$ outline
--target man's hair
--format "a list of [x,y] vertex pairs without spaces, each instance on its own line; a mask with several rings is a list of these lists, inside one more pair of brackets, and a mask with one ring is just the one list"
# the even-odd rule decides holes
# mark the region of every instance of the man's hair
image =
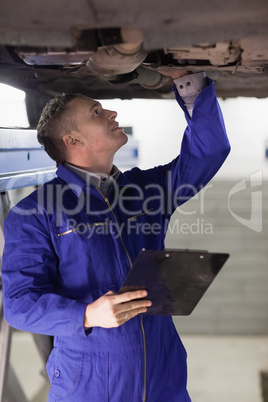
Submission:
[[80,94],[62,94],[49,101],[43,110],[37,126],[37,138],[39,142],[44,148],[47,153],[52,159],[56,161],[57,166],[66,160],[66,149],[63,140],[63,135],[70,133],[72,131],[77,129],[76,123],[71,114],[68,114],[68,104],[74,99],[81,96]]

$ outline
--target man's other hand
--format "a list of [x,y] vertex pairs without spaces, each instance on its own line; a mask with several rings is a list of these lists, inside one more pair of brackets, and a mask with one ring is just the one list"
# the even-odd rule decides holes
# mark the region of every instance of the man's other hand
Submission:
[[135,291],[131,291],[120,294],[110,291],[105,294],[95,301],[87,306],[84,317],[84,328],[100,327],[107,328],[118,327],[130,319],[138,315],[146,312],[148,307],[152,304],[150,300],[144,300],[148,293],[144,290],[139,290]]

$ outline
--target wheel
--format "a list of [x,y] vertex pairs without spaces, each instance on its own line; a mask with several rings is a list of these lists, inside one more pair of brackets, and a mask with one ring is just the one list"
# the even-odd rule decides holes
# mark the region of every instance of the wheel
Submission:
[[46,104],[51,98],[51,97],[45,94],[27,92],[26,95],[25,99],[27,114],[29,122],[30,127],[35,129],[37,125],[41,114],[43,109]]

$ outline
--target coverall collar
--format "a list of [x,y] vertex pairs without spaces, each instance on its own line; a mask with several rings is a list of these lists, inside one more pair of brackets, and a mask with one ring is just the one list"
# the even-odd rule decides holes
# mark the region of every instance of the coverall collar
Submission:
[[[57,176],[62,180],[68,184],[72,184],[71,189],[78,198],[79,198],[85,186],[89,185],[93,188],[96,188],[88,183],[79,175],[65,166],[64,164],[60,164],[56,172]],[[130,187],[135,186],[120,170],[120,173],[116,180],[118,186],[126,186]]]

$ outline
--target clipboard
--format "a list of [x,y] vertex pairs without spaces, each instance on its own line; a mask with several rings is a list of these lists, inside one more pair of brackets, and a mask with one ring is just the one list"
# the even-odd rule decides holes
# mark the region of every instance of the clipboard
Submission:
[[229,257],[228,253],[211,253],[207,251],[193,250],[184,250],[166,249],[164,250],[144,250],[140,252],[125,280],[119,292],[120,293],[133,290],[142,289],[146,289],[148,293],[147,299],[152,300],[152,305],[144,315],[178,315],[183,316],[190,315],[213,281]]

